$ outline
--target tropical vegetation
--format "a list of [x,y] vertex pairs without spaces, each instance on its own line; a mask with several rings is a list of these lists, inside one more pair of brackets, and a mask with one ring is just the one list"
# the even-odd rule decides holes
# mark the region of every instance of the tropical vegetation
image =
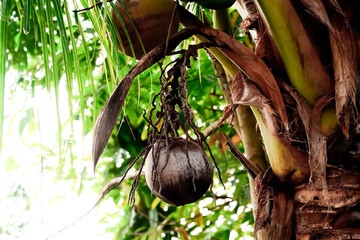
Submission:
[[[169,1],[172,8],[162,8],[163,1],[146,1],[145,7],[132,11],[125,1],[86,1],[32,0],[14,1],[3,0],[1,4],[0,39],[0,138],[3,172],[18,173],[24,164],[19,158],[22,154],[9,151],[14,143],[9,140],[17,129],[23,146],[38,152],[31,161],[40,175],[52,174],[54,183],[65,181],[73,185],[67,190],[81,193],[90,186],[100,195],[90,211],[100,207],[103,201],[112,201],[115,207],[100,220],[115,239],[245,239],[255,235],[257,239],[355,239],[359,237],[360,177],[360,157],[359,99],[360,85],[359,2],[334,0],[298,1],[293,0],[181,1]],[[212,159],[214,176],[212,186],[198,202],[176,207],[162,201],[150,192],[143,173],[143,161],[159,139],[172,138],[176,136],[196,142]],[[26,210],[32,207],[22,183],[15,182],[6,198],[26,199]],[[155,46],[147,45],[146,28],[139,25],[154,24],[157,34],[165,39]],[[0,234],[9,237],[28,224],[3,221]],[[56,235],[87,217],[88,211],[77,220],[68,222]],[[49,144],[48,137],[55,138],[56,145]],[[164,25],[157,27],[156,18]],[[22,105],[13,104],[21,99]]]

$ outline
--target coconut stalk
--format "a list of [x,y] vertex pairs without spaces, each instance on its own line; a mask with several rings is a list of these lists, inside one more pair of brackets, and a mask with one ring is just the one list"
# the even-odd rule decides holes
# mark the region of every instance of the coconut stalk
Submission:
[[325,71],[316,50],[308,36],[300,19],[297,13],[289,0],[275,0],[273,1],[259,0],[256,1],[260,15],[278,50],[284,63],[289,80],[299,93],[306,99],[309,104],[313,106],[318,99],[331,93],[334,89],[334,85],[330,78],[329,74]]
[[[257,123],[250,106],[240,105],[235,110],[233,125],[234,128],[239,135],[243,144],[246,156],[249,162],[264,172],[269,167],[269,163],[266,158],[262,146],[260,135],[258,131],[256,131],[256,125]],[[219,80],[223,93],[225,99],[228,104],[232,104],[231,97],[228,96],[228,91],[224,86],[223,82],[226,81],[227,86],[231,86],[232,79],[228,76],[226,79],[225,71],[220,64],[215,60],[217,62],[213,62],[216,73],[219,79],[219,71],[224,71],[220,76],[225,77],[225,79]],[[254,219],[256,220],[256,214],[258,206],[254,179],[249,175],[249,184],[252,204],[253,206]],[[259,239],[268,239],[268,232],[263,230],[259,230],[257,234]]]
[[[272,74],[263,62],[252,52],[240,43],[232,39],[229,35],[217,33],[217,37],[222,40],[226,38],[228,46],[231,46],[232,51],[225,49],[218,49],[214,54],[211,47],[209,50],[218,60],[229,74],[233,80],[233,84],[231,92],[233,103],[252,106],[251,108],[258,122],[263,138],[270,164],[276,176],[283,182],[295,184],[303,181],[309,177],[309,170],[307,162],[307,156],[299,150],[291,146],[291,142],[285,137],[279,134],[280,130],[277,126],[278,122],[276,115],[280,116],[282,126],[287,129],[287,119],[283,116],[287,113],[281,113],[282,109],[279,107],[283,101],[279,88]],[[181,23],[187,27],[204,27],[202,23],[194,16],[184,9],[179,8]],[[277,113],[269,103],[270,98],[274,107],[278,106]],[[244,54],[242,47],[248,50]],[[251,67],[251,61],[257,62]],[[254,87],[254,83],[260,88]],[[198,38],[202,41],[204,39]],[[223,61],[224,58],[228,60]]]
[[[249,106],[239,105],[234,110],[234,118],[231,123],[233,127],[237,133],[240,137],[243,143],[246,156],[251,163],[261,169],[261,171],[265,171],[269,166],[262,148],[262,144],[259,133],[256,130],[256,120]],[[219,81],[219,84],[223,93],[224,98],[227,104],[231,106],[233,104],[231,99],[231,95],[228,88],[231,88],[231,78],[226,76],[224,69],[218,61],[209,53],[215,70],[216,75]]]
[[[253,165],[258,166],[264,173],[269,166],[269,165],[265,157],[264,151],[263,151],[259,133],[256,130],[256,120],[249,106],[239,105],[236,109],[234,114],[234,128],[239,135],[243,143],[244,147],[245,153],[248,159]],[[232,79],[225,71],[221,64],[215,59],[211,58],[212,59],[216,74],[219,80],[223,93],[225,99],[228,104],[232,104],[231,94],[229,90],[232,86]],[[231,27],[229,21],[227,9],[223,9],[214,11],[215,28],[222,30],[231,34],[232,35]]]
[[[314,106],[320,97],[332,94],[334,90],[334,83],[327,72],[326,72],[314,45],[308,35],[299,16],[289,0],[279,0],[273,1],[259,0],[255,2],[266,28],[280,55],[284,65],[290,82],[295,88],[306,100],[310,106]],[[322,133],[328,136],[336,132],[337,127],[335,109],[332,108],[322,115],[321,126]]]

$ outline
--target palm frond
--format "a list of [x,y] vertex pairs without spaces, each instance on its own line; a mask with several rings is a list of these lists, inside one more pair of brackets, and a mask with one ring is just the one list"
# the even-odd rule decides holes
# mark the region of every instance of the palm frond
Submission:
[[0,152],[1,154],[2,142],[3,129],[4,113],[4,102],[5,84],[6,62],[6,50],[7,28],[7,21],[10,15],[8,10],[10,3],[9,1],[5,0],[3,1],[2,2],[0,20]]

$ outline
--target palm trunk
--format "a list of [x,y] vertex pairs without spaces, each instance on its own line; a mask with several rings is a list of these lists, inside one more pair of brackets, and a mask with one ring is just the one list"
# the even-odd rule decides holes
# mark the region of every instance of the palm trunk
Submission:
[[[359,167],[360,151],[359,138],[360,134],[356,109],[359,105],[358,99],[360,83],[359,72],[359,43],[359,29],[353,24],[359,20],[359,3],[355,1],[342,2],[338,1],[291,1],[283,0],[274,2],[238,0],[236,6],[244,19],[243,26],[249,28],[256,44],[256,52],[271,68],[279,83],[293,98],[302,123],[295,122],[298,140],[304,139],[305,145],[291,143],[307,152],[311,173],[310,178],[301,184],[289,185],[270,170],[258,176],[256,181],[255,212],[255,230],[258,239],[297,239],[301,240],[320,239],[360,239],[360,174]],[[336,102],[323,103],[327,95],[334,96]],[[299,128],[305,127],[305,136],[301,138]],[[312,70],[314,65],[318,65],[319,70]],[[284,42],[284,38],[288,38],[288,42]],[[335,85],[335,91],[330,89]],[[288,97],[286,91],[283,96]],[[287,85],[292,85],[296,90]]]
[[359,213],[360,185],[360,175],[358,171],[350,170],[345,170],[341,168],[333,167],[328,167],[327,174],[328,194],[324,198],[319,190],[311,189],[305,184],[297,187],[294,196],[296,203],[295,211],[296,223],[295,227],[296,239],[304,240],[311,239],[360,239],[360,218]]

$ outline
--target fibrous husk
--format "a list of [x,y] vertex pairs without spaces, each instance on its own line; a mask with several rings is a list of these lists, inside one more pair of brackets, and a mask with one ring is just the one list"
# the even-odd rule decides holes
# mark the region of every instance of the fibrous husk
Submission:
[[[279,51],[276,46],[273,39],[269,35],[259,14],[256,10],[256,13],[250,15],[243,20],[241,24],[243,31],[249,30],[253,39],[255,43],[255,54],[260,57],[271,70],[272,72],[278,74],[276,75],[282,74],[286,74],[285,67],[280,55]],[[255,11],[256,7],[254,3]]]
[[266,224],[271,222],[271,217],[273,205],[272,200],[273,202],[273,189],[268,179],[271,174],[271,170],[269,170],[264,173],[260,173],[256,178],[256,195],[257,199],[256,200],[257,210],[255,214],[255,218],[254,233],[258,232],[261,228],[264,228]]
[[335,82],[335,96],[337,121],[344,135],[347,137],[349,136],[349,128],[351,120],[351,116],[355,119],[359,116],[356,107],[356,95],[360,86],[359,63],[359,43],[356,34],[349,23],[349,19],[355,16],[356,3],[354,2],[343,9],[337,0],[329,0],[330,5],[327,9],[323,0],[301,0],[312,14],[322,23],[328,28],[333,59],[333,63]]
[[291,145],[290,140],[280,134],[277,116],[269,101],[256,86],[241,73],[239,73],[234,79],[231,91],[234,106],[228,106],[224,111],[222,118],[223,120],[231,116],[234,108],[235,108],[240,104],[254,106],[253,111],[258,113],[257,118],[263,138],[265,146],[273,172],[280,180],[282,182],[290,184],[298,184],[300,183],[309,177],[310,173],[307,155],[302,151]]
[[267,228],[269,233],[268,240],[291,239],[293,231],[293,220],[294,206],[295,202],[289,193],[289,190],[278,182],[270,168],[264,173],[259,174],[256,180],[256,188],[257,202],[258,206],[255,219],[254,233],[265,227]]
[[315,204],[318,206],[323,207],[336,208],[351,207],[355,205],[360,202],[360,173],[355,171],[347,170],[340,168],[332,166],[328,166],[327,170],[327,175],[326,179],[330,201],[328,201],[322,196],[320,191],[316,189],[310,188],[312,187],[304,183],[296,188],[296,192],[294,196],[295,201],[305,204]]
[[312,188],[308,184],[304,184],[297,187],[294,196],[296,203],[296,239],[360,239],[360,231],[359,227],[360,219],[360,173],[352,170],[346,170],[336,167],[329,166],[327,169],[328,199],[324,199],[321,192]]
[[[235,77],[231,91],[234,104],[250,105],[255,107],[258,109],[252,109],[259,112],[261,116],[257,116],[258,121],[270,163],[274,173],[281,181],[293,184],[297,184],[303,181],[309,177],[309,172],[308,158],[306,154],[290,144],[292,143],[285,137],[280,134],[280,130],[277,124],[279,120],[269,101],[255,85],[240,73]],[[231,109],[229,108],[224,111],[224,117],[230,115]]]
[[303,123],[307,137],[308,147],[308,161],[311,173],[310,176],[310,186],[314,188],[323,190],[326,196],[327,183],[326,185],[326,174],[327,152],[327,146],[326,142],[327,138],[320,130],[320,120],[322,109],[328,104],[331,99],[327,97],[323,97],[319,99],[313,108],[309,106],[304,98],[288,85],[284,84],[283,83],[283,87],[288,90],[288,91],[297,103],[297,109]]
[[[254,231],[255,233],[263,228],[267,229],[270,233],[267,239],[289,239],[306,240],[313,239],[320,240],[360,239],[360,233],[359,225],[360,219],[360,173],[356,171],[343,169],[329,166],[327,169],[327,176],[326,180],[329,188],[329,197],[332,203],[330,206],[328,199],[323,198],[321,192],[313,188],[306,183],[296,187],[294,195],[288,190],[286,186],[277,183],[271,170],[259,174],[256,179],[257,212],[255,214],[255,222]],[[296,237],[291,234],[295,233]]]

